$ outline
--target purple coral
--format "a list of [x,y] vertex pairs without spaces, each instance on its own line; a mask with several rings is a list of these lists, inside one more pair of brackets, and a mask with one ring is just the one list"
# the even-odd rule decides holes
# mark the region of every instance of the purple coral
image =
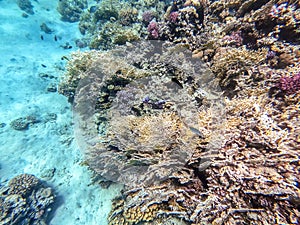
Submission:
[[158,23],[153,21],[149,23],[148,28],[147,28],[151,38],[157,39],[159,36],[159,29],[157,24]]
[[272,59],[276,56],[276,52],[275,52],[271,50],[269,51],[268,52],[266,58],[268,59]]
[[243,37],[242,39],[241,32],[239,31],[235,31],[230,34],[232,35],[226,35],[223,39],[224,41],[228,41],[227,42],[236,44],[236,46],[241,46],[243,42]]
[[143,22],[146,22],[147,24],[150,23],[155,16],[154,17],[154,12],[152,11],[146,11],[142,14],[142,18]]
[[169,21],[173,23],[175,23],[177,21],[179,14],[178,12],[171,12],[169,16]]
[[300,72],[295,75],[291,77],[281,77],[279,81],[278,85],[277,85],[280,90],[288,94],[293,94],[298,91],[300,90]]

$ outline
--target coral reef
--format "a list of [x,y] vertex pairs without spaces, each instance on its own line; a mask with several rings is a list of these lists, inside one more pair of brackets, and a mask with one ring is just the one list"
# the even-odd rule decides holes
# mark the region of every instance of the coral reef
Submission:
[[21,117],[12,121],[10,124],[11,127],[16,130],[20,130],[19,131],[28,129],[29,125],[32,124],[37,123],[40,121],[34,116],[28,116],[24,117]]
[[163,14],[165,5],[164,1],[157,1],[157,0],[148,2],[143,0],[127,2],[128,1],[103,0],[95,6],[95,11],[85,11],[80,18],[79,29],[82,34],[84,34],[89,43],[89,47],[93,49],[110,49],[117,45],[122,45],[128,42],[133,42],[139,40],[143,37],[147,36],[147,26],[152,19],[157,18],[158,13]]
[[58,1],[57,11],[59,12],[62,17],[60,18],[64,21],[71,22],[75,22],[79,21],[80,17],[84,10],[88,5],[87,0],[62,0]]
[[[86,152],[89,166],[104,178],[126,184],[119,198],[115,199],[109,218],[110,224],[168,224],[175,220],[177,224],[300,224],[299,218],[300,142],[300,102],[299,79],[300,58],[299,19],[300,5],[298,1],[223,0],[219,1],[193,0],[166,2],[155,5],[153,0],[144,3],[138,1],[131,4],[132,10],[138,10],[136,23],[123,15],[122,23],[119,11],[126,3],[115,5],[119,15],[103,19],[101,25],[90,12],[82,24],[91,46],[98,49],[113,49],[108,51],[93,51],[74,54],[69,62],[65,78],[60,86],[60,92],[73,99],[76,121],[81,143]],[[155,39],[157,44],[164,40],[163,48],[159,48],[152,42],[142,42],[141,46],[128,43],[134,40],[125,38],[120,42],[113,41],[117,33],[112,27],[120,30],[135,29],[137,39]],[[183,46],[191,50],[193,55],[181,54]],[[115,48],[119,43],[127,46]],[[86,21],[92,21],[91,25],[86,25]]]
[[52,208],[50,208],[54,201],[54,194],[52,189],[41,184],[41,181],[33,175],[27,174],[22,174],[17,176],[10,180],[7,186],[1,187],[0,192],[0,223],[4,225],[5,224],[45,224],[48,215]]
[[33,9],[33,5],[32,5],[30,0],[17,0],[17,4],[20,9],[31,15],[35,14],[34,13]]
[[[94,134],[101,135],[102,142],[95,143],[86,149],[90,166],[102,176],[134,186],[139,183],[146,184],[166,179],[189,161],[194,163],[196,167],[200,164],[201,158],[194,160],[193,155],[196,151],[199,156],[203,152],[214,149],[213,144],[218,145],[218,141],[221,130],[221,112],[218,107],[222,107],[218,92],[209,73],[201,62],[192,58],[190,54],[185,53],[183,48],[179,46],[164,46],[163,42],[143,42],[124,48],[115,49],[109,52],[92,52],[93,56],[89,69],[80,73],[80,82],[68,74],[67,83],[72,81],[74,85],[66,85],[65,86],[78,86],[74,111],[78,117],[80,135],[91,140],[95,139]],[[94,126],[88,123],[97,123],[97,130],[86,132],[86,126]],[[61,85],[61,93],[68,93],[64,91]]]

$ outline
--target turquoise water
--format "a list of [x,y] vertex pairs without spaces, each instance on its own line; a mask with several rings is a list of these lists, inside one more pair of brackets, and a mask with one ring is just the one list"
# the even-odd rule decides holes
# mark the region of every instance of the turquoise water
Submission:
[[[20,174],[26,173],[35,175],[55,190],[56,202],[49,223],[54,225],[63,224],[106,224],[106,216],[110,209],[110,200],[116,192],[113,187],[109,190],[103,190],[97,185],[90,184],[91,172],[85,167],[80,165],[83,157],[74,140],[73,133],[73,126],[71,106],[65,97],[57,93],[55,89],[62,74],[65,63],[61,58],[73,51],[77,50],[74,40],[79,37],[78,24],[62,22],[56,9],[57,1],[32,1],[34,8],[34,14],[25,17],[15,1],[9,0],[0,2],[0,121],[1,125],[0,132],[0,180],[1,186],[7,184],[8,180]],[[15,130],[12,122],[17,119],[29,117],[35,118],[34,122],[30,123],[24,130]],[[42,31],[40,27],[44,22],[54,31],[49,34]],[[67,42],[73,49],[63,49]]]

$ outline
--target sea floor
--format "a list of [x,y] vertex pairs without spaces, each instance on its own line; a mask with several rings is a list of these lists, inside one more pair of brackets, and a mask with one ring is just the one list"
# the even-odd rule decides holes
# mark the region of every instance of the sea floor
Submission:
[[[97,185],[91,184],[91,173],[86,167],[81,165],[83,156],[77,145],[73,135],[73,121],[71,107],[66,98],[54,91],[63,70],[64,62],[61,58],[77,48],[74,43],[76,38],[81,37],[76,23],[66,23],[61,21],[56,9],[56,1],[42,1],[32,1],[35,13],[27,18],[22,17],[22,12],[14,1],[0,1],[0,128],[0,184],[4,184],[10,179],[18,174],[27,173],[35,175],[44,181],[54,189],[56,193],[57,207],[50,222],[51,225],[65,224],[99,224],[103,225],[107,224],[106,217],[110,210],[111,200],[119,191],[120,186],[112,186],[108,189],[102,189]],[[36,119],[26,130],[14,130],[10,123],[18,118],[32,116]],[[50,34],[44,33],[39,26],[45,22],[54,32]],[[64,49],[68,42],[72,49]]]

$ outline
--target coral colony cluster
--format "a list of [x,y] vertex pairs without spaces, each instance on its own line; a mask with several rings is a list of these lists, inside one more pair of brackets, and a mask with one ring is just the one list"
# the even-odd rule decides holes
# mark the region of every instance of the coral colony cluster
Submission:
[[[74,106],[75,127],[80,147],[85,151],[87,163],[92,170],[106,182],[121,182],[125,188],[114,201],[108,220],[110,225],[173,224],[191,225],[210,224],[216,225],[245,224],[300,224],[300,35],[300,2],[291,0],[222,0],[218,1],[206,0],[139,0],[135,1],[111,0],[96,1],[92,6],[83,0],[60,0],[57,9],[63,21],[78,22],[83,38],[77,41],[79,47],[88,46],[91,51],[75,52],[71,55],[64,75],[59,86],[59,92],[67,97]],[[22,204],[23,215],[27,214],[28,207],[34,208],[34,214],[30,214],[29,220],[41,220],[52,200],[51,189],[38,189],[36,178],[24,175],[15,179],[1,194],[1,201],[9,198],[12,205],[5,205],[4,212],[15,214],[16,204]],[[21,130],[33,121],[15,121],[16,127]],[[11,224],[17,222],[5,214],[1,219]],[[19,7],[26,7],[18,0]],[[26,4],[30,14],[31,5]],[[35,201],[44,203],[36,206]]]
[[[124,1],[104,0],[97,4],[95,10],[84,9],[79,18],[79,29],[85,37],[81,40],[94,50],[73,53],[59,89],[74,105],[77,128],[85,139],[83,144],[89,167],[106,180],[125,184],[123,192],[114,201],[108,220],[110,225],[165,224],[215,224],[300,224],[300,186],[300,117],[300,5],[299,1],[223,0],[219,1],[199,0],[162,1],[156,0]],[[74,16],[79,11],[74,9]]]
[[54,201],[54,195],[53,190],[49,187],[45,187],[39,179],[32,175],[28,174],[22,174],[17,176],[10,180],[7,186],[1,187],[0,192],[0,220],[1,224],[46,224],[46,220],[47,216],[51,211],[51,207]]

